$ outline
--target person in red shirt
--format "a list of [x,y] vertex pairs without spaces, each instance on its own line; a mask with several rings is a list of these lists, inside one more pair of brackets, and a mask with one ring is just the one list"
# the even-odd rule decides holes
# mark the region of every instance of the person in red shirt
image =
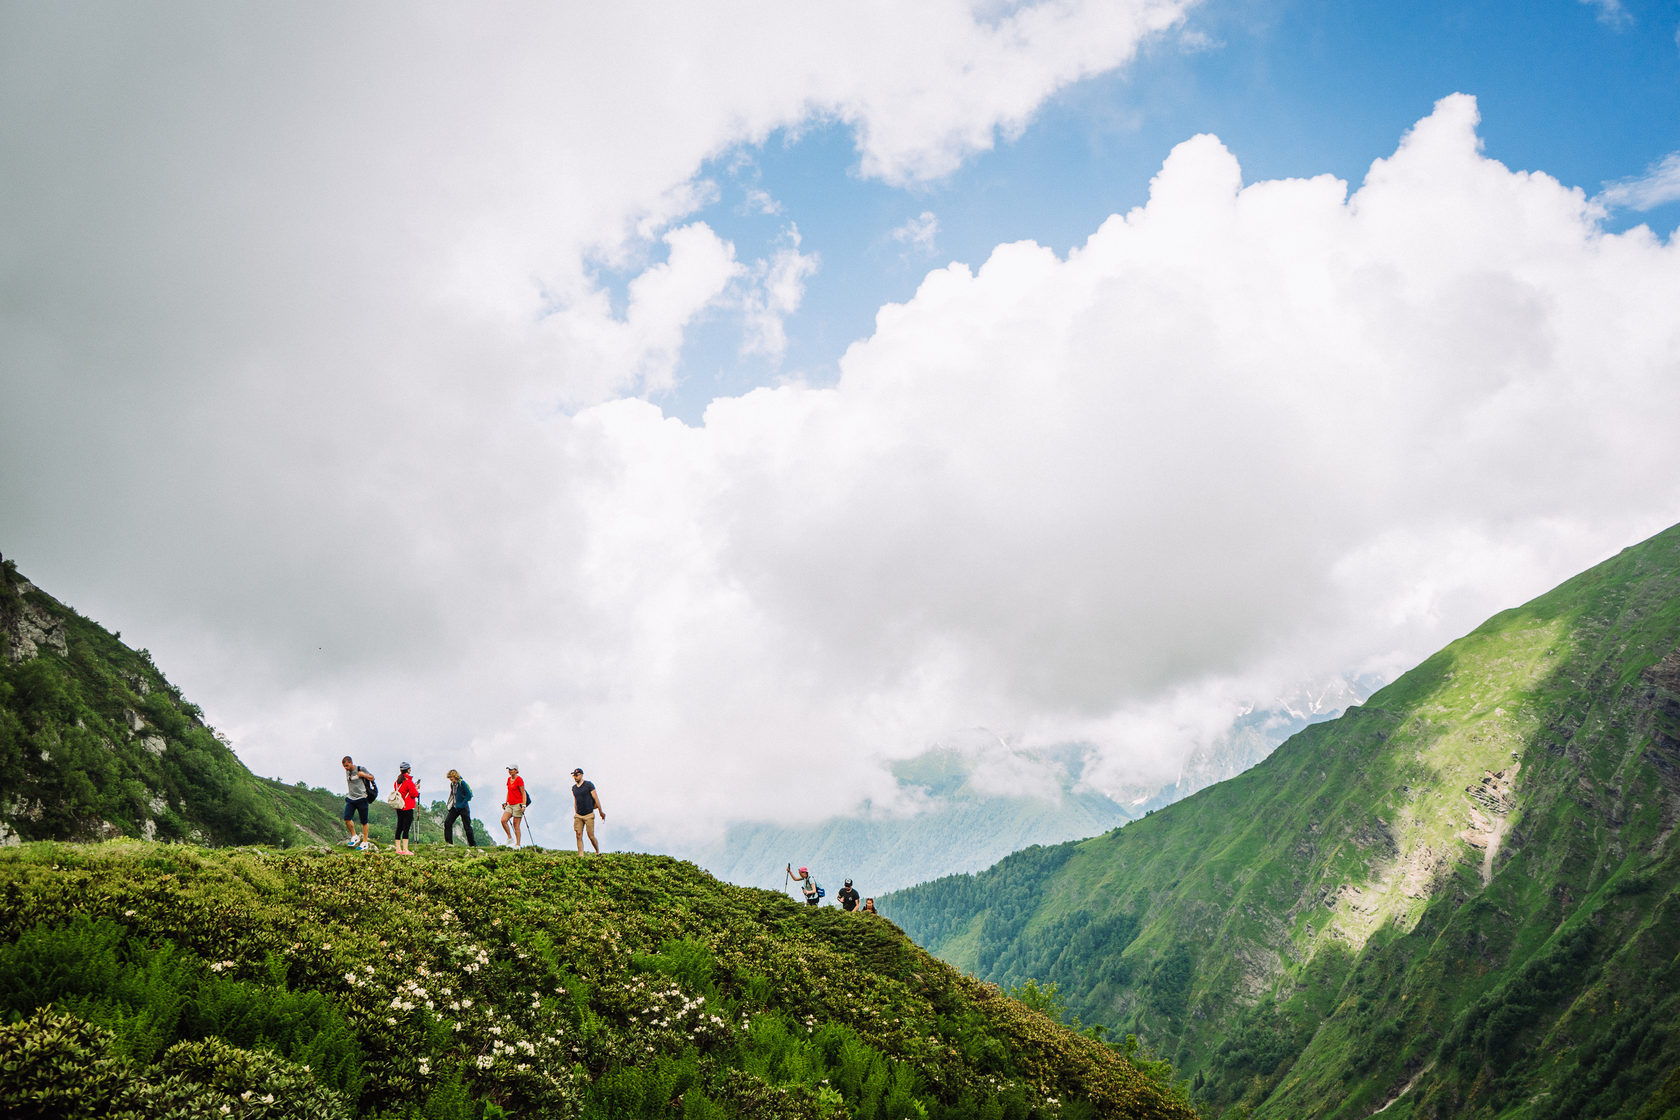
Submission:
[[517,766],[508,766],[507,795],[502,807],[503,811],[501,822],[505,835],[512,840],[515,848],[522,846],[521,821],[529,801],[523,781],[519,775]]
[[393,849],[396,854],[405,855],[414,855],[410,847],[410,833],[419,796],[418,785],[412,775],[410,764],[404,761],[400,766],[400,773],[394,789],[402,796],[402,806],[396,809],[397,822]]

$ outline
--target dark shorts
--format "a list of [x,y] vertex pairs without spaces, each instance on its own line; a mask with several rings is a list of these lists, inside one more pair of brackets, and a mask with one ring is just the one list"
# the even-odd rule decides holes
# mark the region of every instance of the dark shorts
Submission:
[[345,798],[342,820],[349,821],[354,818],[364,825],[368,823],[368,811],[369,801],[366,797],[357,799]]

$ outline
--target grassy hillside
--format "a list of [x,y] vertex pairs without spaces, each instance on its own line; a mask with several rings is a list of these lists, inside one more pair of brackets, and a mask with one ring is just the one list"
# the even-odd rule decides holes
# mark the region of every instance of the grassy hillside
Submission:
[[[340,793],[288,785],[252,775],[204,721],[203,713],[163,676],[146,649],[136,650],[24,579],[11,561],[0,561],[0,773],[7,775],[6,796],[0,799],[0,841],[140,837],[216,844],[322,842],[343,836]],[[417,843],[440,841],[442,812],[418,810],[413,833]],[[391,836],[395,811],[377,803],[369,821],[376,839]],[[337,772],[337,759],[322,759],[324,778]]]
[[0,850],[0,1112],[10,1116],[501,1117],[925,1118],[1038,1120],[1121,1117],[1192,1120],[1190,1109],[1111,1049],[1070,1031],[926,955],[883,918],[808,908],[769,892],[729,886],[667,857],[425,849],[414,859],[317,849],[288,852],[121,841],[98,845],[34,844]]
[[1680,1117],[1680,866],[1673,837],[1680,810],[1680,528],[1674,528],[1483,626],[1335,721],[1302,731],[1255,769],[1098,839],[1020,853],[979,876],[957,876],[886,897],[881,906],[922,943],[974,974],[1008,984],[1028,977],[1057,982],[1079,1016],[1138,1034],[1172,1060],[1210,1111],[1263,1117],[1455,1117]]

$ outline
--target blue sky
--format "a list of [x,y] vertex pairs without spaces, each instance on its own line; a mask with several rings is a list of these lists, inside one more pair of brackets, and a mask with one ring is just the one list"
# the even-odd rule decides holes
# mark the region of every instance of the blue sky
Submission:
[[1127,800],[1164,782],[1247,708],[1345,674],[1395,674],[1475,625],[1680,518],[1680,42],[1680,2],[1358,4],[1278,0],[927,0],[913,4],[687,3],[269,6],[0,4],[0,549],[43,587],[145,648],[259,773],[324,782],[342,755],[484,777],[511,759],[553,799],[581,764],[615,804],[615,824],[656,843],[704,843],[734,818],[795,823],[858,810],[915,811],[893,766],[952,742],[1083,752],[1086,783]]
[[[1337,175],[1356,190],[1373,160],[1392,154],[1401,136],[1443,96],[1462,91],[1479,99],[1485,154],[1515,170],[1542,171],[1594,195],[1607,182],[1637,177],[1680,147],[1680,4],[1638,1],[1604,5],[1575,0],[1377,5],[1308,0],[1214,2],[1192,9],[1183,36],[1148,45],[1135,66],[1076,84],[1049,98],[1024,131],[938,180],[898,188],[860,175],[852,130],[837,122],[784,133],[710,161],[703,173],[719,186],[718,201],[698,214],[745,254],[773,245],[791,222],[820,261],[798,314],[789,319],[785,361],[739,355],[736,324],[714,320],[693,332],[684,354],[683,387],[659,402],[671,413],[695,424],[709,401],[787,372],[827,383],[845,346],[870,333],[879,304],[907,299],[928,269],[955,260],[977,266],[1003,241],[1031,240],[1064,254],[1083,243],[1105,218],[1146,202],[1149,181],[1174,145],[1198,133],[1216,134],[1241,162],[1246,180]],[[1680,223],[1680,200],[1646,211],[1619,210],[1605,222],[1608,230],[1644,223],[1666,236]],[[891,234],[926,211],[937,217],[933,246],[906,246]],[[781,207],[770,215],[746,204],[747,189],[762,190]]]

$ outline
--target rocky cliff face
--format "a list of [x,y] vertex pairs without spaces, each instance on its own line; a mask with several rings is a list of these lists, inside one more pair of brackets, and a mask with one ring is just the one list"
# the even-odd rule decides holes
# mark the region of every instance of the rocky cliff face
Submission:
[[[62,657],[68,656],[67,630],[62,620],[29,599],[29,594],[38,590],[28,581],[20,578],[14,583],[8,582],[9,594],[0,588],[0,646],[7,661],[15,663],[32,659],[44,648]],[[0,564],[6,563],[0,556]]]

